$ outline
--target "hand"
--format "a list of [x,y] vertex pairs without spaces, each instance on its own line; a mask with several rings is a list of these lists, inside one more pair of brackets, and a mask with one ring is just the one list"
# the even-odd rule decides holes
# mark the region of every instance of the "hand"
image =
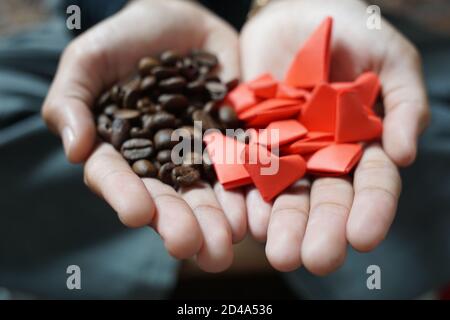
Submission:
[[311,1],[274,1],[247,23],[241,36],[241,55],[244,79],[249,80],[264,72],[272,72],[278,79],[282,79],[297,50],[326,16],[333,16],[335,21],[332,39],[331,81],[352,81],[364,71],[372,70],[379,74],[382,84],[382,95],[385,108],[384,129],[381,146],[375,143],[366,149],[353,177],[331,178],[319,178],[313,181],[309,189],[309,181],[302,181],[277,198],[272,205],[265,203],[255,188],[249,191],[247,196],[248,228],[257,240],[266,241],[266,254],[271,264],[280,271],[291,271],[303,265],[315,274],[324,275],[339,267],[344,261],[348,242],[358,251],[369,251],[375,248],[386,235],[395,215],[401,187],[401,180],[396,166],[406,166],[412,163],[416,157],[418,136],[427,125],[429,118],[429,112],[418,51],[406,39],[387,22],[383,20],[381,30],[370,30],[366,28],[366,7],[363,2],[354,0],[340,1],[321,0]]
[[226,192],[219,184],[213,188],[206,184],[177,193],[174,189],[154,179],[140,179],[132,171],[120,154],[107,144],[96,145],[96,129],[90,109],[101,92],[131,74],[135,69],[140,58],[169,49],[185,52],[193,48],[202,48],[217,54],[222,64],[221,76],[225,81],[239,76],[238,36],[227,24],[206,10],[190,2],[159,0],[148,1],[140,0],[132,3],[116,15],[88,31],[72,42],[64,52],[59,68],[43,108],[43,116],[49,127],[61,136],[68,159],[75,163],[85,162],[85,182],[95,192],[104,198],[118,214],[121,221],[130,228],[151,225],[161,236],[169,253],[180,260],[196,255],[198,265],[206,271],[217,272],[225,269],[233,262],[232,242],[240,241],[246,233],[245,201],[240,192]]

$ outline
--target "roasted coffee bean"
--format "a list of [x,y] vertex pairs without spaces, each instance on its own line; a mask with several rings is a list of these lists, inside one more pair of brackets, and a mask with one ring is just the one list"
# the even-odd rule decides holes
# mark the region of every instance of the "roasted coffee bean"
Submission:
[[165,150],[163,150],[159,151],[156,157],[157,161],[161,164],[165,164],[166,163],[171,162],[171,155],[172,151],[167,149]]
[[177,63],[181,58],[181,57],[176,51],[172,50],[167,50],[161,54],[160,59],[161,63],[165,66],[175,66]]
[[147,97],[143,98],[141,98],[137,103],[137,109],[144,113],[148,113],[149,110],[152,110],[156,111],[156,109],[152,101]]
[[138,100],[139,100],[141,96],[140,86],[140,82],[137,78],[127,84],[124,88],[123,107],[131,109],[136,108]]
[[110,126],[108,127],[111,127],[112,122],[110,118],[105,114],[100,114],[97,118],[97,124],[102,124],[104,123]]
[[147,57],[142,59],[141,60],[139,63],[139,72],[142,77],[144,77],[150,74],[153,68],[160,65],[160,62],[156,59],[151,57]]
[[147,159],[151,157],[154,151],[154,149],[152,141],[148,139],[132,139],[124,142],[121,148],[122,155],[126,160],[131,161],[135,161],[143,159]]
[[112,87],[110,91],[112,100],[115,104],[120,105],[122,104],[122,101],[124,96],[124,92],[120,86],[116,85]]
[[153,164],[157,171],[159,172],[159,171],[161,167],[161,163],[160,163],[157,161],[153,161]]
[[200,178],[200,174],[198,170],[191,166],[183,166],[185,165],[174,167],[171,173],[172,175],[172,180],[176,186],[183,187],[187,187],[191,186],[197,182],[198,182]]
[[100,136],[104,141],[109,142],[111,141],[112,129],[111,125],[111,121],[108,122],[102,121],[97,124],[97,131]]
[[174,185],[174,181],[172,179],[172,171],[175,167],[175,165],[173,163],[169,162],[168,163],[162,164],[159,170],[158,175],[158,179],[164,183],[170,185]]
[[113,117],[116,111],[119,109],[117,105],[113,104],[112,105],[108,105],[104,110],[104,114],[110,117]]
[[129,132],[131,127],[129,122],[128,120],[120,119],[114,119],[112,126],[111,139],[111,143],[116,149],[120,149],[120,148],[122,144],[129,136]]
[[175,128],[176,126],[176,120],[175,116],[169,113],[161,111],[147,117],[144,122],[144,128],[148,129],[154,132],[157,130],[167,128]]
[[132,168],[135,173],[140,177],[145,178],[153,178],[157,176],[158,172],[156,168],[153,163],[147,160],[138,160],[133,164]]
[[233,78],[235,79],[230,80],[225,84],[227,88],[228,92],[230,92],[236,88],[239,84],[239,79],[237,78]]
[[137,127],[133,127],[130,131],[130,137],[133,138],[151,138],[152,136],[150,131],[144,128]]
[[114,118],[119,119],[134,121],[139,119],[141,115],[140,111],[136,110],[128,109],[119,109],[114,112]]
[[223,100],[225,97],[227,93],[227,88],[223,83],[219,82],[212,81],[208,81],[205,86],[209,93],[212,100],[219,101]]
[[239,124],[239,121],[237,115],[233,107],[227,106],[222,106],[218,111],[218,118],[224,127],[225,128],[237,128]]
[[175,145],[177,144],[177,141],[172,141],[172,133],[175,131],[172,129],[162,129],[158,131],[155,134],[153,139],[155,147],[157,150],[170,149]]
[[212,184],[217,180],[217,178],[215,170],[211,160],[208,153],[204,151],[203,156],[203,171],[202,169],[203,176],[206,180]]
[[199,121],[202,123],[202,127],[204,131],[211,129],[219,128],[219,126],[217,122],[207,113],[202,110],[198,110],[193,113],[192,118],[193,121]]
[[188,106],[189,102],[187,98],[183,95],[179,94],[164,94],[159,97],[158,101],[161,105],[164,110],[168,112],[175,113],[179,113],[185,110]]
[[108,91],[101,95],[96,104],[99,108],[100,109],[106,107],[107,105],[112,103],[111,93]]
[[203,108],[203,110],[207,113],[211,115],[215,115],[216,114],[219,107],[219,103],[216,101],[208,101]]
[[157,82],[155,77],[153,76],[145,76],[147,77],[143,78],[140,84],[140,90],[144,92],[149,92],[155,87]]
[[215,55],[210,53],[203,50],[195,50],[192,54],[193,57],[196,62],[203,66],[205,66],[211,69],[215,68],[218,64],[218,60],[216,56]]
[[194,81],[188,83],[186,87],[187,91],[191,93],[201,93],[205,92],[206,89],[204,80],[200,79],[198,79]]
[[174,77],[168,78],[159,82],[159,87],[162,91],[167,92],[172,92],[172,93],[176,92],[180,92],[185,88],[186,84],[186,80],[182,77],[177,76],[179,77]]
[[179,67],[180,74],[185,78],[190,81],[195,79],[197,78],[199,73],[198,69],[193,63],[192,59],[188,57],[186,59],[185,57]]
[[159,66],[152,69],[152,75],[156,77],[159,80],[163,80],[168,78],[177,76],[178,75],[178,71],[177,69],[172,67],[167,67]]

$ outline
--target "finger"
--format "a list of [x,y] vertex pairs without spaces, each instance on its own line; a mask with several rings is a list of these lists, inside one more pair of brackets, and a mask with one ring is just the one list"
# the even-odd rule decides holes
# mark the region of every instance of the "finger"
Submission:
[[383,87],[382,91],[386,114],[384,119],[383,146],[389,157],[399,166],[406,166],[411,164],[415,159],[417,151],[417,141],[420,134],[428,124],[430,116],[425,86],[423,79],[420,57],[417,51],[406,40],[401,39],[404,49],[392,50],[382,68],[380,76]]
[[309,209],[309,182],[302,180],[292,186],[275,200],[270,218],[267,235],[266,254],[271,265],[276,269],[283,272],[293,271],[301,266],[301,250],[303,239],[307,225]]
[[231,228],[232,234],[233,243],[237,243],[243,240],[246,234],[247,230],[247,222],[245,200],[244,196],[242,191],[234,191],[236,190],[229,191],[225,190],[220,183],[215,183],[214,189],[217,199],[226,217]]
[[347,220],[353,198],[353,191],[351,183],[346,178],[319,178],[313,182],[311,190],[310,207],[311,207],[307,226],[305,236],[303,240],[301,256],[304,266],[313,273],[319,275],[324,275],[336,269],[343,263],[346,253],[346,228]]
[[154,204],[142,181],[131,169],[128,164],[116,150],[111,146],[106,144],[102,144],[94,151],[92,155],[85,164],[84,177],[86,184],[96,193],[103,197],[117,213],[122,223],[129,227],[141,227],[149,224],[152,220],[155,210]]
[[201,229],[192,211],[188,205],[173,188],[155,179],[143,179],[144,184],[152,197],[156,207],[156,212],[151,224],[160,235],[164,242],[166,248],[171,255],[178,259],[187,259],[197,254],[202,246],[203,240]]
[[220,272],[226,269],[231,265],[233,258],[231,229],[210,185],[205,183],[200,183],[194,187],[182,189],[180,192],[183,198],[192,209],[202,232],[204,241],[203,245],[197,255],[197,263],[202,270],[209,272]]
[[361,251],[369,251],[373,249],[384,239],[393,220],[395,215],[401,188],[401,179],[397,168],[393,162],[388,158],[379,145],[374,145],[367,148],[355,172],[354,181],[355,196],[347,225],[347,238],[354,248]]
[[267,238],[267,233],[270,215],[272,208],[272,204],[267,202],[262,198],[260,193],[256,188],[252,188],[247,191],[246,201],[248,220],[248,228],[253,237],[258,241],[265,242]]

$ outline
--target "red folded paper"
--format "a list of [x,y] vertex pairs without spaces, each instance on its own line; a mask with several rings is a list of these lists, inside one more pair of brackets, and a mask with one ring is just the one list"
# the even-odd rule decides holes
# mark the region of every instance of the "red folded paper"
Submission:
[[229,93],[226,99],[227,103],[228,103],[235,109],[238,114],[248,109],[258,103],[258,100],[253,91],[245,84],[241,84]]
[[337,107],[335,139],[337,143],[353,142],[370,140],[380,138],[382,131],[382,121],[376,116],[369,114],[363,104],[358,93],[355,91],[343,91],[338,94],[338,100]]
[[263,75],[248,83],[248,86],[250,90],[252,90],[257,97],[268,99],[274,98],[277,92],[278,83],[277,82],[270,74],[263,74]]
[[[246,148],[247,160],[245,164],[246,169],[250,175],[253,182],[265,201],[270,201],[297,180],[304,176],[306,169],[306,164],[302,157],[298,155],[291,155],[282,157],[278,157],[270,153],[268,153],[266,148],[258,145],[251,145]],[[258,155],[252,159],[256,159],[258,161],[250,161],[252,158],[251,154]]]
[[328,82],[329,78],[330,54],[330,44],[333,20],[331,17],[327,17],[313,34],[307,41],[296,55],[293,62],[290,67],[286,76],[285,81],[288,84],[295,87],[306,88],[311,88],[322,82]]
[[299,154],[303,156],[314,152],[318,150],[328,146],[334,143],[334,135],[329,133],[319,132],[308,132],[306,136],[299,140],[281,148],[281,152],[284,154]]
[[295,105],[291,106],[287,106],[283,108],[269,110],[258,113],[256,116],[247,121],[247,126],[249,127],[262,128],[274,121],[276,121],[288,119],[297,118],[301,110],[302,105]]
[[293,99],[308,100],[312,94],[308,91],[303,89],[293,87],[289,85],[282,83],[280,83],[277,89],[276,98],[281,99]]
[[206,149],[213,164],[219,181],[225,189],[230,189],[249,184],[252,182],[248,173],[243,165],[244,161],[242,158],[242,154],[246,147],[246,145],[230,137],[225,136],[219,132],[213,132],[204,137],[204,141],[206,145]]
[[361,75],[353,82],[342,82],[332,83],[332,87],[339,92],[346,90],[353,90],[357,92],[363,104],[369,108],[372,109],[374,105],[379,94],[381,85],[378,77],[376,73],[370,72],[366,72]]
[[293,141],[301,138],[307,134],[307,129],[300,123],[296,120],[288,119],[290,120],[284,120],[271,122],[263,131],[259,134],[258,143],[262,145],[271,147],[276,146],[282,146]]
[[333,144],[318,151],[309,158],[307,162],[307,170],[311,173],[317,174],[338,175],[344,175],[349,173],[360,159],[362,155],[362,146],[359,144]]

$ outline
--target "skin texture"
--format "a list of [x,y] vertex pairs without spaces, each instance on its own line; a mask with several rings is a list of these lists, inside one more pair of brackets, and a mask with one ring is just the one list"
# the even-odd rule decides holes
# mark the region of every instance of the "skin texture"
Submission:
[[241,35],[241,61],[243,77],[247,81],[264,72],[272,72],[278,79],[282,79],[298,49],[326,16],[333,16],[335,22],[332,39],[331,81],[351,81],[364,71],[372,70],[379,74],[382,82],[382,95],[385,111],[382,145],[375,143],[367,147],[353,177],[331,178],[318,178],[311,182],[303,181],[275,199],[272,205],[264,203],[256,190],[252,189],[247,192],[247,203],[249,230],[257,240],[266,241],[266,254],[273,267],[281,271],[291,271],[303,265],[314,274],[324,275],[338,268],[344,261],[348,242],[358,251],[371,251],[384,239],[394,218],[401,187],[401,181],[397,166],[409,166],[416,157],[418,136],[429,122],[429,110],[422,75],[420,59],[417,50],[387,22],[383,21],[381,30],[369,30],[366,26],[366,6],[363,2],[354,0],[337,1],[329,0],[303,1],[286,1],[272,2],[246,25]]
[[[382,31],[370,31],[365,28],[365,5],[355,0],[276,1],[247,23],[241,37],[223,21],[206,10],[191,2],[171,0],[136,0],[116,15],[106,20],[73,41],[64,52],[57,73],[42,110],[43,118],[51,129],[62,137],[65,151],[70,162],[85,164],[84,179],[88,187],[110,204],[124,224],[130,227],[151,226],[160,234],[169,253],[180,260],[195,256],[200,269],[210,272],[219,272],[228,268],[233,260],[232,244],[241,241],[249,231],[258,241],[267,241],[266,252],[270,263],[279,271],[291,271],[303,265],[313,273],[322,275],[331,272],[344,262],[347,242],[360,251],[368,251],[376,247],[385,236],[394,217],[401,186],[397,166],[411,165],[416,155],[417,137],[428,122],[428,108],[421,74],[419,57],[412,45],[384,21]],[[240,191],[226,191],[218,183],[214,187],[204,184],[178,192],[154,179],[139,179],[122,158],[110,145],[97,143],[95,127],[90,109],[101,92],[132,73],[141,57],[158,53],[168,48],[184,52],[192,48],[204,48],[217,54],[222,64],[221,76],[225,81],[240,76],[246,81],[264,72],[271,72],[281,79],[298,48],[326,15],[333,15],[336,21],[332,49],[332,80],[352,80],[363,71],[372,70],[380,74],[386,113],[382,145],[374,144],[367,148],[353,178],[323,178],[312,181],[301,180],[269,204],[263,201],[257,190],[249,189],[245,195]]]

